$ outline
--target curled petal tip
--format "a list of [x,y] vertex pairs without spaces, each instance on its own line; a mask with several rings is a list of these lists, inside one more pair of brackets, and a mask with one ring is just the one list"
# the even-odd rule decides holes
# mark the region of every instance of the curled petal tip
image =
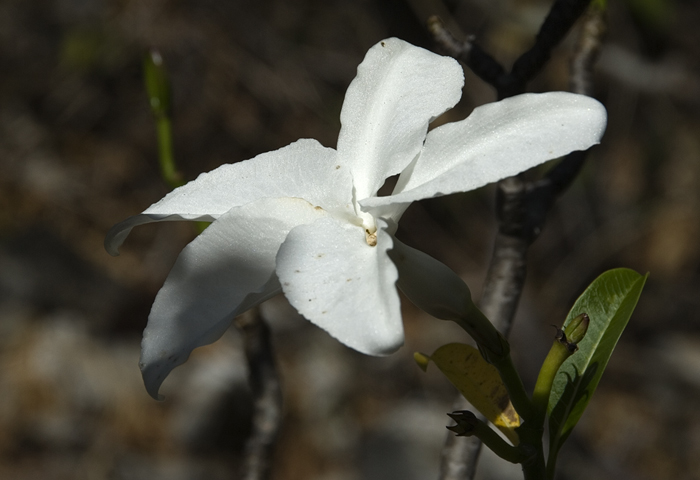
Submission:
[[108,254],[115,257],[120,255],[119,248],[122,242],[118,238],[121,232],[121,228],[116,228],[121,224],[119,224],[112,227],[108,232],[105,238],[104,243],[104,247]]
[[174,366],[167,368],[163,365],[151,364],[140,362],[139,365],[146,390],[151,397],[158,401],[162,401],[166,398],[158,392],[163,382]]

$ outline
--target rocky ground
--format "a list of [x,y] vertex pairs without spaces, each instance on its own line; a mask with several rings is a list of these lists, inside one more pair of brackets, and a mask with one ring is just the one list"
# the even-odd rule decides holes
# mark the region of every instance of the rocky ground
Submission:
[[[181,248],[196,235],[191,225],[171,223],[135,229],[118,259],[107,255],[101,244],[109,227],[162,197],[168,190],[158,175],[154,126],[142,86],[141,59],[148,47],[159,47],[172,75],[176,158],[187,180],[224,163],[237,162],[308,136],[335,147],[343,93],[368,47],[392,35],[429,48],[424,19],[435,12],[464,33],[471,33],[505,65],[529,45],[549,3],[544,1],[374,0],[352,1],[282,0],[2,0],[0,8],[0,479],[235,479],[252,407],[239,334],[233,329],[213,346],[202,348],[164,384],[165,402],[155,402],[144,392],[138,368],[139,343],[151,303]],[[595,94],[609,109],[609,126],[602,145],[595,149],[579,179],[558,203],[529,255],[529,278],[512,335],[517,364],[530,387],[551,341],[552,329],[587,283],[609,267],[629,267],[652,276],[586,415],[562,453],[559,479],[699,479],[700,373],[700,106],[700,6],[688,0],[610,2],[610,33],[597,70]],[[430,351],[463,335],[453,326],[434,320],[404,301],[407,341],[400,353],[384,359],[368,358],[347,349],[297,315],[280,297],[261,307],[272,326],[285,397],[285,423],[274,464],[275,480],[434,479],[454,390],[435,370],[424,374],[412,362],[413,350]],[[406,214],[398,237],[450,265],[464,277],[478,298],[493,240],[492,187],[477,192],[417,203]],[[570,37],[532,86],[532,91],[566,89]],[[475,106],[494,100],[494,92],[469,73],[462,102],[445,120],[463,119]],[[519,478],[519,470],[485,455],[481,463],[480,479]]]

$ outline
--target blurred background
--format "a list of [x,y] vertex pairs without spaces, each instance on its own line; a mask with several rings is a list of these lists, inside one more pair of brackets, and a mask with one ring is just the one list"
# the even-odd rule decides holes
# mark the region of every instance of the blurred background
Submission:
[[[551,2],[532,0],[0,0],[0,479],[235,479],[249,425],[251,404],[239,334],[233,328],[216,344],[200,349],[164,383],[165,402],[156,402],[145,393],[137,366],[141,336],[152,301],[179,252],[196,234],[191,224],[169,223],[137,228],[115,259],[101,245],[108,227],[160,199],[169,190],[159,176],[154,122],[143,89],[141,59],[149,47],[158,47],[170,71],[173,89],[175,155],[187,181],[222,164],[240,161],[308,136],[335,147],[343,95],[368,47],[392,35],[432,49],[424,24],[429,15],[439,14],[457,34],[475,34],[479,42],[507,67],[530,44]],[[652,274],[589,409],[560,455],[559,479],[700,479],[700,244],[700,3],[689,0],[611,0],[608,39],[596,71],[595,95],[609,108],[609,126],[602,144],[593,150],[583,173],[556,205],[541,236],[530,250],[528,280],[511,338],[518,366],[530,388],[558,325],[585,286],[607,268],[627,267]],[[406,346],[390,358],[367,358],[341,345],[301,318],[280,296],[263,305],[262,312],[272,325],[285,398],[285,421],[274,463],[273,478],[289,480],[435,479],[455,389],[433,367],[425,375],[413,364],[412,355],[467,336],[451,325],[431,318],[404,301]],[[494,240],[493,186],[474,192],[414,204],[405,216],[398,237],[459,271],[478,299]],[[575,30],[531,87],[532,91],[567,90],[568,62]],[[467,71],[463,100],[440,121],[462,120],[475,106],[494,100],[494,92]],[[485,455],[480,462],[480,479],[520,478],[519,469]]]

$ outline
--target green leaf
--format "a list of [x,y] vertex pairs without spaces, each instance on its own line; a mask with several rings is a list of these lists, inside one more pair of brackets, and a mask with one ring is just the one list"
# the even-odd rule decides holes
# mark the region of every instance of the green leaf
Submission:
[[519,442],[518,435],[514,429],[520,425],[520,419],[509,399],[508,392],[496,368],[485,361],[477,349],[465,344],[451,343],[437,349],[430,358],[442,372],[470,403],[500,430],[516,446]]
[[579,350],[564,362],[556,375],[548,403],[550,441],[550,454],[548,462],[553,465],[560,447],[568,437],[588,404],[596,388],[614,349],[635,308],[648,275],[643,276],[632,270],[626,269],[614,269],[601,274],[577,300],[568,315],[565,325],[581,313],[587,313],[590,318],[590,324],[585,337],[579,344]]

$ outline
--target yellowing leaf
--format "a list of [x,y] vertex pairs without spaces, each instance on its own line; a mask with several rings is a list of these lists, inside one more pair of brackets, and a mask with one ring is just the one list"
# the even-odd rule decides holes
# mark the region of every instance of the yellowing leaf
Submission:
[[430,358],[442,372],[470,403],[490,421],[516,446],[519,442],[518,436],[514,429],[520,425],[520,419],[518,415],[510,401],[507,390],[496,368],[486,362],[477,349],[465,344],[453,343],[442,346],[436,350]]
[[418,366],[425,372],[427,371],[427,368],[430,361],[430,357],[424,354],[419,352],[415,352],[414,355],[414,359]]

